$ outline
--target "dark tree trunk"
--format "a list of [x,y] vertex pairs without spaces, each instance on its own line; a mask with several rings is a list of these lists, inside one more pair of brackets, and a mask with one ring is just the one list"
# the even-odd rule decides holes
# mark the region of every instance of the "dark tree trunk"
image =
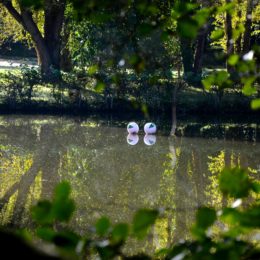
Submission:
[[34,43],[35,48],[37,55],[38,60],[38,64],[41,68],[42,74],[47,75],[51,74],[50,73],[50,68],[52,63],[51,59],[50,54],[43,38],[39,30],[34,22],[32,17],[32,13],[27,10],[21,8],[21,14],[26,31],[30,34]]
[[62,37],[61,52],[60,68],[64,71],[68,72],[72,71],[73,67],[70,50],[69,51],[68,45],[70,33],[70,30],[68,25],[68,21],[69,20],[65,19],[63,29]]
[[50,54],[51,59],[53,67],[58,70],[60,70],[61,42],[62,44],[61,37],[61,33],[64,20],[65,2],[66,1],[61,1],[57,2],[56,0],[45,0],[45,6],[44,10],[45,14],[44,31],[44,37],[46,45]]
[[[228,11],[226,14],[225,28],[226,32],[226,40],[227,56],[229,56],[234,53],[234,43],[232,37],[232,17],[230,13]],[[232,67],[230,67],[227,63],[227,68],[228,72],[232,72]],[[226,4],[227,4],[231,3],[231,0],[226,0]]]
[[[193,69],[193,72],[197,75],[201,76],[202,70],[203,53],[204,54],[206,40],[210,25],[212,23],[212,19],[210,19],[210,20],[205,26],[201,28],[197,37],[197,43],[195,53]],[[208,1],[203,0],[202,2],[201,0],[201,8],[207,7],[208,9],[209,5]]]
[[[240,54],[242,50],[242,35],[241,35],[237,38],[235,46],[236,47],[235,50],[237,54]],[[242,11],[241,7],[242,1],[240,0],[238,0],[238,9],[239,7],[237,15],[238,19],[238,22],[240,22],[242,17]]]
[[180,46],[182,59],[184,71],[184,76],[186,76],[190,74],[193,70],[193,59],[194,61],[192,45],[192,40],[180,37]]
[[251,38],[252,22],[252,18],[253,4],[253,0],[248,0],[247,3],[246,18],[245,27],[245,31],[243,39],[243,53],[246,53],[250,51],[251,47]]
[[202,63],[204,51],[207,34],[208,30],[207,28],[203,28],[200,32],[197,38],[197,44],[195,54],[194,63],[193,72],[196,74],[201,74],[202,72]]

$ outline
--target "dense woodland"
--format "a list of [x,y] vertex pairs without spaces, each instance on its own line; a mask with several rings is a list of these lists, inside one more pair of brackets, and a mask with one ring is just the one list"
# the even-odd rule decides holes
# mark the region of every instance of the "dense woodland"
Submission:
[[[2,82],[5,90],[1,98],[12,107],[17,107],[17,102],[24,103],[55,99],[55,103],[61,106],[76,107],[80,110],[87,110],[92,108],[115,110],[119,108],[130,109],[134,107],[144,111],[148,108],[169,112],[173,103],[180,103],[179,108],[189,111],[202,112],[202,106],[214,111],[250,111],[250,99],[240,95],[241,91],[247,95],[259,96],[259,73],[259,33],[260,7],[258,1],[226,1],[215,1],[213,6],[211,1],[119,1],[115,2],[105,1],[17,1],[1,1],[0,11],[1,34],[0,38],[1,46],[0,53],[8,55],[14,53],[15,48],[24,46],[17,52],[17,56],[24,56],[25,49],[32,48],[27,54],[37,57],[38,69],[23,68],[16,73],[2,73]],[[45,92],[50,95],[43,99]]]

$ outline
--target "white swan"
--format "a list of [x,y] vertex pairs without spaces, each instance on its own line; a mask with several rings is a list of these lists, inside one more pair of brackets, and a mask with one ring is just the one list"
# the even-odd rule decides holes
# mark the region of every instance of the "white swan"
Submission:
[[147,123],[146,123],[144,127],[144,132],[147,134],[155,134],[157,130],[157,128],[155,124],[151,122]]
[[139,128],[138,124],[134,122],[130,122],[127,126],[127,130],[129,134],[137,134],[139,132]]

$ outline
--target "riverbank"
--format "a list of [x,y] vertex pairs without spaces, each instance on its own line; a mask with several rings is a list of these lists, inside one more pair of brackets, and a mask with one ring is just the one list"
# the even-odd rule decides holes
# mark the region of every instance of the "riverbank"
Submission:
[[[32,62],[27,64],[29,67],[18,67],[20,60],[13,60],[17,63],[11,63],[14,61],[4,60],[2,61],[13,67],[0,68],[0,82],[2,86],[0,93],[0,109],[1,113],[26,113],[49,114],[76,114],[81,115],[95,113],[133,113],[144,114],[147,116],[156,114],[165,115],[171,115],[173,105],[172,99],[174,86],[176,83],[176,73],[172,70],[173,80],[160,79],[156,84],[151,85],[147,79],[147,75],[142,75],[145,77],[136,78],[129,72],[122,74],[126,77],[119,87],[113,83],[109,82],[100,89],[96,87],[96,79],[92,77],[86,72],[63,73],[61,82],[55,83],[46,83],[42,82],[39,72]],[[179,115],[198,115],[202,116],[231,115],[253,116],[260,115],[260,111],[255,111],[251,109],[250,102],[256,97],[243,95],[237,88],[231,89],[226,89],[221,92],[213,90],[206,91],[198,87],[193,87],[185,83],[183,88],[177,93],[176,100],[176,110]]]
[[[31,100],[32,101],[6,100],[3,96],[0,101],[0,109],[1,113],[28,113],[51,114],[75,114],[104,113],[130,113],[161,114],[170,115],[172,111],[172,102],[165,100],[159,100],[154,104],[140,103],[136,100],[126,98],[122,99],[118,98],[105,97],[104,95],[89,91],[82,99],[75,100],[67,94],[55,98],[50,95],[53,93],[47,93],[46,89],[43,89],[43,91],[35,93]],[[176,105],[177,113],[183,115],[219,115],[259,115],[259,111],[251,110],[250,103],[253,98],[244,96],[240,93],[235,92],[231,93],[225,93],[220,101],[216,93],[207,92],[193,88],[189,88],[181,91],[177,97],[177,103]]]

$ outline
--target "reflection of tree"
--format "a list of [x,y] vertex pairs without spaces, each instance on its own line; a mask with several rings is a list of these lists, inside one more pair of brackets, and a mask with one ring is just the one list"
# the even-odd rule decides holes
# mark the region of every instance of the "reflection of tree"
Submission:
[[154,233],[155,238],[154,241],[156,249],[159,249],[168,246],[172,243],[172,239],[174,235],[174,231],[176,223],[175,224],[176,208],[174,203],[176,184],[176,170],[178,166],[178,162],[177,157],[179,154],[179,149],[176,150],[172,139],[169,137],[169,148],[170,152],[166,154],[166,159],[163,164],[163,172],[161,176],[160,183],[160,204],[165,210],[165,216],[161,219],[157,221],[155,226]]
[[[227,167],[240,167],[241,165],[240,153],[239,152],[235,152],[231,149],[232,150],[228,149],[221,151],[214,156],[208,156],[209,161],[208,164],[209,176],[208,174],[209,183],[206,188],[205,193],[208,199],[208,204],[211,206],[217,207],[219,208],[227,206],[228,202],[226,198],[224,197],[223,196],[219,189],[218,184],[218,179],[219,175],[224,168]],[[245,168],[245,163],[244,166]]]
[[[40,135],[38,139],[32,130],[32,126],[24,125],[27,129],[24,138],[29,138],[25,141],[32,143],[33,139],[35,143],[33,152],[32,163],[31,167],[24,173],[22,174],[21,178],[5,191],[5,195],[1,198],[0,203],[2,209],[5,204],[9,202],[13,195],[17,193],[16,199],[14,203],[13,216],[11,222],[12,224],[19,223],[22,218],[23,213],[27,198],[31,187],[35,181],[37,175],[41,172],[42,181],[44,182],[42,186],[42,191],[37,192],[43,192],[43,196],[48,196],[48,193],[52,191],[54,186],[58,181],[58,177],[57,173],[59,164],[60,157],[59,152],[62,152],[62,147],[58,141],[57,143],[57,137],[55,133],[50,125],[46,124],[40,128]],[[20,140],[20,136],[18,135],[19,131],[10,131],[8,130],[13,127],[9,127],[5,130],[9,131],[8,137],[11,138],[6,142],[15,142],[15,140]],[[23,129],[23,127],[20,127],[19,130]],[[28,134],[28,127],[30,132]]]
[[[67,179],[71,182],[73,194],[77,205],[76,215],[71,225],[79,231],[84,232],[100,215],[107,215],[116,222],[130,221],[135,211],[139,208],[155,208],[162,207],[166,208],[165,217],[156,223],[149,245],[140,245],[149,251],[159,247],[186,237],[198,206],[215,203],[214,198],[215,188],[211,185],[217,181],[217,174],[211,176],[207,164],[208,156],[215,157],[219,156],[220,151],[224,151],[223,159],[225,165],[235,165],[240,164],[244,167],[251,165],[252,169],[256,168],[258,163],[257,156],[258,148],[254,146],[254,154],[250,144],[208,139],[168,137],[157,136],[157,144],[151,147],[145,146],[140,139],[139,143],[134,147],[127,145],[125,129],[102,126],[98,128],[95,122],[66,120],[58,118],[52,119],[51,117],[47,119],[0,122],[0,139],[1,165],[6,162],[6,172],[0,167],[0,179],[1,183],[0,198],[0,208],[6,212],[5,219],[2,223],[11,223],[19,226],[28,224],[24,216],[36,198],[49,196],[57,182],[63,179]],[[8,174],[11,168],[18,173],[13,175]],[[133,249],[137,249],[133,241],[128,246]],[[224,163],[216,161],[211,168]]]

